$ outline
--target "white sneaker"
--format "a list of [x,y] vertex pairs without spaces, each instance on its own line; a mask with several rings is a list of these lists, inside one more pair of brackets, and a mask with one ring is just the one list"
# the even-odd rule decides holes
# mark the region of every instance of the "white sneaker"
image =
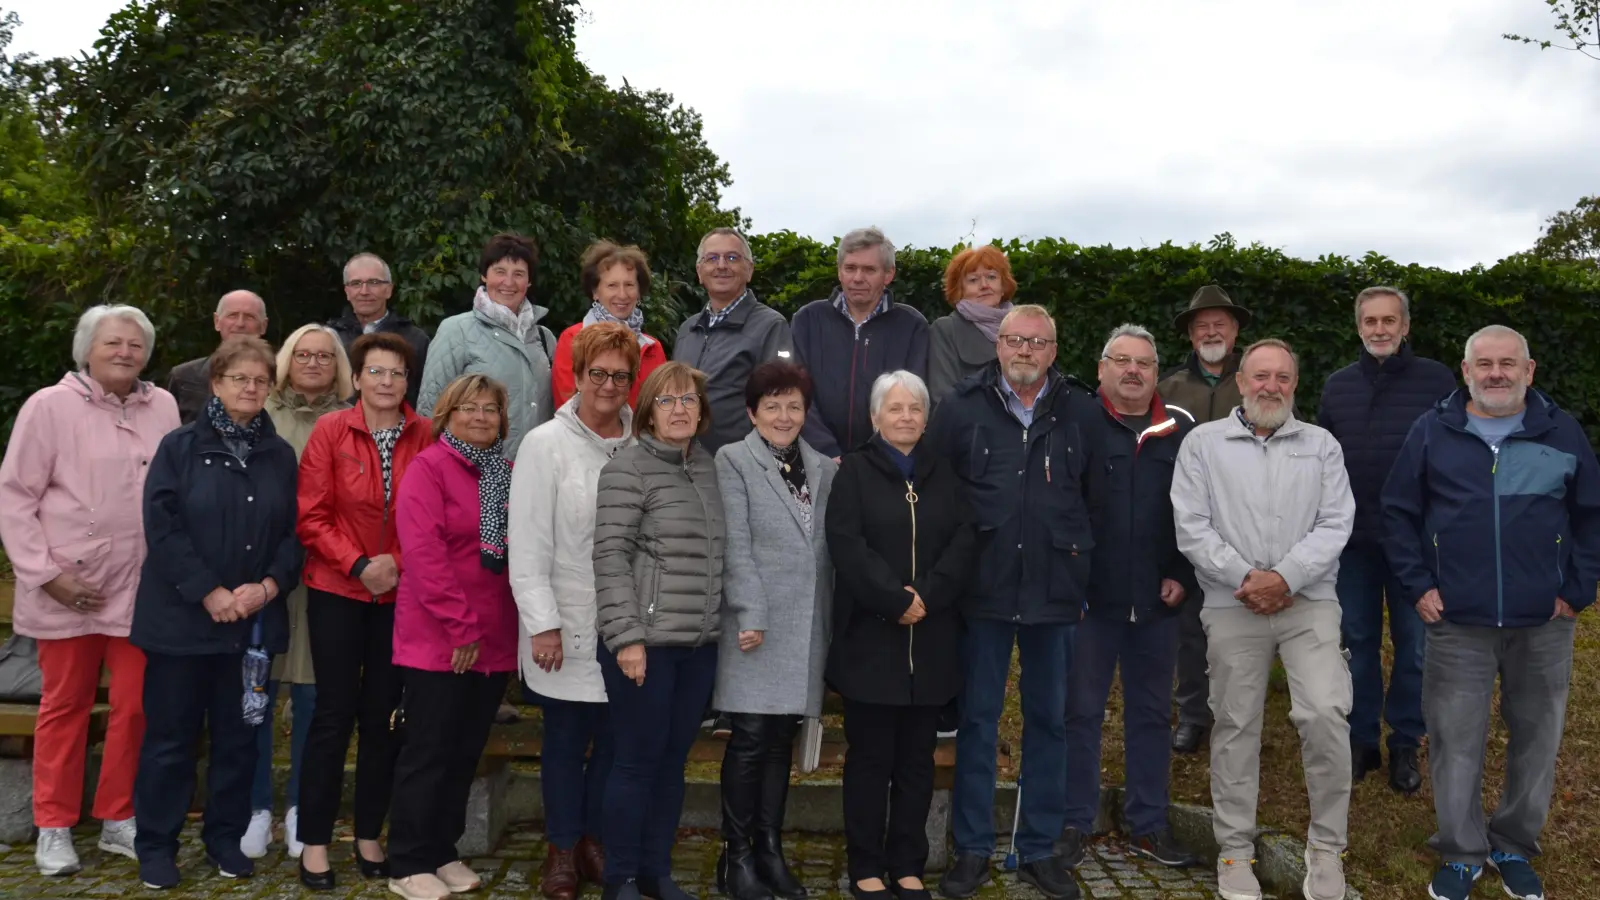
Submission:
[[1260,885],[1251,867],[1254,860],[1248,859],[1228,859],[1219,857],[1217,864],[1218,882],[1218,892],[1223,900],[1262,900],[1263,896]]
[[272,836],[272,818],[270,810],[258,810],[253,812],[246,832],[241,840],[241,852],[249,859],[259,859],[267,856],[267,848]]
[[437,870],[436,874],[440,881],[445,884],[451,893],[465,893],[478,889],[482,884],[481,878],[459,859],[449,863]]
[[1346,886],[1341,857],[1338,852],[1308,845],[1303,856],[1307,871],[1302,887],[1302,893],[1305,900],[1342,900],[1345,894]]
[[443,900],[452,896],[449,887],[435,875],[430,873],[422,873],[399,879],[390,879],[388,885],[391,892],[407,900]]
[[287,810],[284,822],[284,836],[289,858],[299,859],[303,853],[304,845],[297,837],[298,816],[298,806],[292,806]]
[[100,850],[137,860],[134,842],[136,835],[136,822],[133,818],[117,821],[107,820],[103,822],[101,835],[98,844]]
[[56,876],[73,874],[81,871],[81,864],[73,845],[71,828],[40,828],[37,840],[35,858],[36,866],[41,874],[47,876]]

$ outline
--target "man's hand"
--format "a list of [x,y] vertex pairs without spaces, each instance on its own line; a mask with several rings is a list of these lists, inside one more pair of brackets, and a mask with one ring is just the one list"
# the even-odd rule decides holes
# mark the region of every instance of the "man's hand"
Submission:
[[897,622],[903,625],[913,625],[921,621],[926,615],[926,608],[918,593],[910,585],[903,588],[912,595],[912,601],[910,605]]
[[757,630],[745,630],[738,633],[738,643],[740,651],[748,653],[758,648],[762,645],[764,637],[764,632]]
[[564,660],[561,631],[558,627],[531,636],[532,655],[536,665],[545,672],[560,671]]
[[365,588],[374,596],[383,596],[396,588],[398,581],[398,567],[391,553],[369,558],[368,565],[361,571],[360,580]]
[[632,644],[619,651],[616,656],[617,662],[623,674],[637,685],[642,686],[646,673],[646,664],[647,660],[646,649],[643,644]]
[[1576,613],[1567,602],[1558,597],[1555,602],[1555,610],[1552,619],[1559,618],[1572,619],[1576,619]]
[[[1443,607],[1441,598],[1437,589],[1429,589],[1416,603],[1417,612],[1424,623],[1431,624],[1439,622],[1442,617]],[[1558,610],[1562,603],[1558,600]]]
[[1175,607],[1183,601],[1186,595],[1184,587],[1175,580],[1168,578],[1163,578],[1161,582],[1160,593],[1161,602],[1168,607]]
[[451,667],[454,674],[464,674],[477,662],[479,655],[479,642],[473,642],[469,644],[455,648],[452,654]]
[[1252,569],[1234,595],[1247,608],[1260,615],[1270,615],[1288,607],[1292,601],[1287,584],[1282,577],[1275,572]]
[[206,595],[203,599],[203,605],[215,623],[230,623],[241,619],[238,602],[234,592],[219,586]]
[[81,614],[91,614],[101,610],[104,601],[95,592],[71,574],[65,572],[43,585],[42,589],[53,599],[64,607]]

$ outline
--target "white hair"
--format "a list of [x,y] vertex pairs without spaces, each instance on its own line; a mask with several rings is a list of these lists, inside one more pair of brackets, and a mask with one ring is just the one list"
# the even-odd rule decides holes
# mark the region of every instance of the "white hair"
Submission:
[[879,375],[873,383],[869,397],[869,409],[871,418],[876,418],[880,411],[889,391],[896,386],[902,387],[912,394],[923,406],[925,412],[929,410],[930,398],[928,389],[923,379],[914,373],[906,370],[896,370]]
[[739,230],[731,227],[718,227],[712,229],[703,236],[698,245],[696,259],[704,255],[704,248],[707,242],[713,237],[721,235],[732,236],[738,239],[741,244],[742,250],[747,261],[754,263],[753,255],[748,240]]
[[1403,322],[1409,323],[1410,315],[1409,298],[1402,290],[1396,287],[1385,285],[1379,285],[1366,288],[1359,292],[1355,300],[1354,309],[1356,320],[1359,325],[1364,303],[1371,299],[1383,296],[1391,296],[1397,299],[1401,306],[1402,313],[1401,317]]
[[371,262],[376,264],[381,268],[384,280],[392,281],[391,269],[382,258],[371,252],[361,252],[350,258],[344,265],[342,272],[342,278],[347,281],[349,277],[348,271],[351,266],[359,262]]
[[1484,327],[1473,333],[1466,341],[1463,360],[1469,364],[1475,360],[1474,347],[1478,340],[1483,337],[1494,336],[1511,336],[1516,338],[1520,345],[1523,361],[1531,360],[1531,352],[1526,338],[1515,330],[1503,325],[1496,324]]
[[230,297],[243,294],[254,298],[259,306],[261,317],[264,322],[268,319],[266,304],[261,296],[252,291],[241,289],[240,290],[230,291],[220,297],[215,312],[219,316],[223,314],[225,302]]
[[1014,306],[1012,310],[1006,314],[1001,323],[1000,331],[1004,333],[1013,321],[1020,318],[1034,318],[1041,319],[1049,325],[1051,340],[1055,340],[1057,336],[1057,329],[1055,321],[1050,311],[1041,305],[1033,304],[1022,304]]
[[850,231],[841,238],[837,248],[837,260],[841,264],[847,255],[863,250],[877,248],[879,252],[881,263],[885,270],[894,270],[896,266],[896,247],[876,225]]
[[130,305],[106,304],[92,307],[82,314],[75,328],[72,344],[72,357],[76,365],[81,369],[86,366],[88,355],[100,325],[108,319],[117,318],[132,322],[141,329],[145,342],[146,362],[154,351],[155,329],[148,317],[139,309]]
[[1151,345],[1154,359],[1159,367],[1159,351],[1154,336],[1145,328],[1136,324],[1125,323],[1113,329],[1106,341],[1102,351],[1102,358],[1109,357],[1112,344],[1119,339],[1125,337],[1135,338],[1146,341]]

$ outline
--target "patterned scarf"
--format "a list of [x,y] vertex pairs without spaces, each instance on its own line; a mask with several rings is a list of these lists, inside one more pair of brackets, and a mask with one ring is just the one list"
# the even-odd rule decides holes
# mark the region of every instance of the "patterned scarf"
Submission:
[[798,439],[781,449],[762,437],[762,441],[777,462],[780,475],[798,506],[803,527],[807,535],[811,535],[813,514],[812,500],[807,483],[805,468]]
[[994,307],[963,299],[957,303],[955,310],[958,315],[978,328],[990,342],[998,341],[999,328],[1006,314],[1012,310],[1013,303],[1004,302]]
[[262,435],[263,427],[263,420],[266,416],[264,410],[258,413],[247,426],[240,426],[229,416],[221,400],[213,395],[206,403],[204,414],[212,428],[217,432],[225,445],[234,456],[242,461],[245,460]]
[[488,295],[484,287],[480,284],[474,296],[474,310],[490,319],[494,323],[514,335],[525,344],[537,339],[538,335],[537,318],[531,301],[525,297],[515,312],[492,300]]
[[633,331],[642,349],[656,343],[655,339],[643,334],[642,330],[644,317],[640,306],[636,305],[633,311],[626,320],[617,318],[598,301],[594,301],[589,312],[585,316],[582,323],[584,327],[603,322],[611,322],[621,324]]
[[392,498],[392,479],[394,450],[405,426],[403,416],[397,425],[371,432],[379,454],[385,491],[386,506]]
[[477,448],[461,440],[447,430],[440,434],[445,442],[479,469],[480,530],[480,562],[485,569],[496,574],[504,572],[506,567],[508,511],[511,471],[511,464],[502,457],[502,441],[498,440],[489,448]]

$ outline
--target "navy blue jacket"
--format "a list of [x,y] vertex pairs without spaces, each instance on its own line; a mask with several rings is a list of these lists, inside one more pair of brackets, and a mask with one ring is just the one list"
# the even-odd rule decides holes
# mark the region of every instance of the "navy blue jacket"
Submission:
[[1457,384],[1455,373],[1439,362],[1414,355],[1409,342],[1403,342],[1396,354],[1382,364],[1363,347],[1358,360],[1332,374],[1324,385],[1316,423],[1331,432],[1341,444],[1357,512],[1350,544],[1377,544],[1382,538],[1381,490],[1406,437],[1417,418],[1454,390]]
[[1134,431],[1100,395],[1104,421],[1102,461],[1090,472],[1091,520],[1095,540],[1087,613],[1102,619],[1125,622],[1155,621],[1175,613],[1179,607],[1168,607],[1160,600],[1161,581],[1169,578],[1183,585],[1186,602],[1203,603],[1191,564],[1178,549],[1170,493],[1176,458],[1181,442],[1195,426],[1194,417],[1180,407],[1167,407],[1158,396],[1153,399],[1151,425],[1141,434]]
[[1092,546],[1087,474],[1100,458],[1099,433],[1104,426],[1099,402],[1086,386],[1051,369],[1047,391],[1036,402],[1031,428],[1026,428],[1004,407],[998,360],[959,384],[937,407],[925,445],[950,462],[966,486],[978,529],[977,564],[960,609],[967,618],[999,620],[1021,625],[1077,623],[1085,609]]
[[1593,603],[1600,580],[1600,465],[1580,425],[1541,392],[1529,389],[1523,428],[1506,438],[1497,453],[1467,428],[1466,391],[1457,391],[1416,420],[1382,491],[1386,556],[1408,602],[1415,602],[1431,589],[1438,589],[1445,620],[1469,626],[1530,627],[1549,621],[1558,596],[1577,611]]
[[295,534],[298,469],[294,449],[275,432],[270,419],[263,415],[263,433],[244,462],[235,457],[204,416],[165,435],[154,455],[144,489],[143,513],[147,553],[137,590],[130,641],[147,652],[181,655],[242,653],[249,644],[251,622],[215,623],[203,606],[203,598],[218,586],[229,590],[272,577],[279,592],[262,610],[263,646],[271,653],[285,653],[288,644],[287,595],[298,583],[304,555]]
[[890,293],[890,307],[858,328],[851,317],[836,307],[843,290],[836,288],[831,298],[810,302],[795,314],[790,328],[799,362],[807,368],[813,379],[813,398],[801,436],[822,455],[836,458],[868,441],[874,431],[870,421],[869,398],[874,380],[881,374],[904,369],[926,380],[929,341],[928,322],[916,308],[894,302]]

